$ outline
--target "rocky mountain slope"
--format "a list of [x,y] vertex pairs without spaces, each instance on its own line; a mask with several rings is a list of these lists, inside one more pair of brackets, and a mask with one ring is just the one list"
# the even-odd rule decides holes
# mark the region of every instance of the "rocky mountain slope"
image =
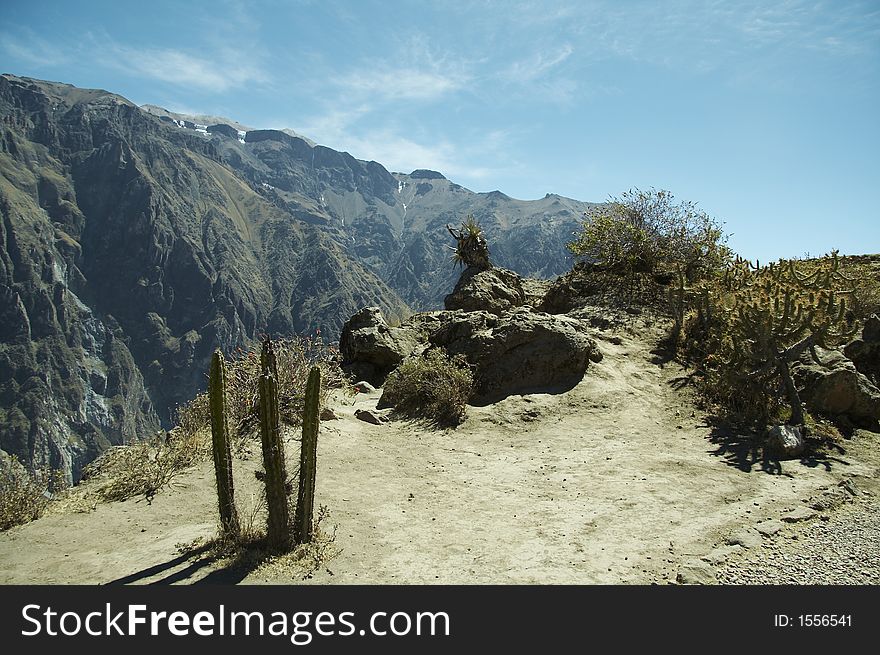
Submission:
[[0,79],[0,448],[33,467],[49,466],[77,479],[82,466],[110,445],[142,438],[172,421],[174,409],[201,388],[210,353],[217,347],[229,351],[265,334],[320,333],[335,341],[344,321],[364,305],[379,306],[387,316],[402,316],[412,309],[437,308],[457,276],[445,247],[451,240],[445,228],[472,212],[486,229],[495,262],[527,276],[549,277],[570,267],[563,245],[590,204],[551,195],[528,203],[498,193],[476,194],[434,172],[390,173],[379,163],[361,161],[283,130],[240,130],[240,124],[205,125],[156,108],[146,111],[109,92],[4,75]]

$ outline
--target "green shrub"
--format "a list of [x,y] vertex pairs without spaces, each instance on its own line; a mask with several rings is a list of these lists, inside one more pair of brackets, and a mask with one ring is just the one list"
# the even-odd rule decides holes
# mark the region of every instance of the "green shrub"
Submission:
[[441,426],[454,426],[460,424],[466,416],[466,405],[473,388],[473,375],[463,356],[457,355],[450,360],[441,349],[432,349],[420,357],[414,357],[406,360],[388,376],[383,389],[383,401],[405,416],[424,419]]
[[697,279],[719,269],[730,257],[730,251],[724,244],[725,238],[719,222],[697,208],[696,203],[686,201],[677,203],[669,191],[651,189],[646,191],[633,189],[597,208],[593,214],[585,216],[581,230],[566,247],[574,255],[619,272],[643,272],[674,271],[682,273],[689,280]]

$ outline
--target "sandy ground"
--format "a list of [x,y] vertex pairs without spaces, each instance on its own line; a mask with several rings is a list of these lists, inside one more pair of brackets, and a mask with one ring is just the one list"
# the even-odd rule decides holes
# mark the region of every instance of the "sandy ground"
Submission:
[[[745,549],[737,540],[757,552],[764,537],[755,529],[840,488],[841,481],[855,480],[864,494],[874,493],[878,476],[878,435],[862,433],[838,455],[818,461],[789,461],[764,469],[733,435],[724,436],[711,426],[681,387],[683,372],[675,363],[662,363],[652,351],[653,340],[621,333],[621,338],[599,341],[605,360],[591,366],[580,385],[565,393],[512,396],[494,405],[469,408],[469,418],[456,430],[435,431],[413,422],[394,421],[378,427],[354,418],[356,409],[375,407],[379,393],[336,399],[338,419],[321,423],[317,503],[328,507],[340,552],[308,580],[282,572],[232,570],[193,553],[182,555],[178,546],[216,534],[216,505],[210,462],[193,469],[153,500],[99,504],[93,512],[51,515],[0,535],[0,583],[188,583],[201,582],[345,584],[544,584],[667,583],[692,566],[719,566]],[[236,462],[237,500],[244,516],[256,505],[258,458]],[[291,443],[287,455],[292,463],[299,452]]]

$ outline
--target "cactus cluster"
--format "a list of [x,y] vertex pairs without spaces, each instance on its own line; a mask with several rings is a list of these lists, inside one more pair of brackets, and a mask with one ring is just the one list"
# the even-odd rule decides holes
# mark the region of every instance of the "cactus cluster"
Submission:
[[[321,381],[320,368],[316,366],[311,369],[306,390],[298,499],[294,524],[291,523],[289,504],[292,486],[287,477],[279,409],[277,361],[271,340],[267,339],[263,344],[260,359],[261,370],[258,386],[259,415],[268,517],[267,522],[267,543],[271,550],[278,552],[288,551],[294,543],[306,543],[312,540],[316,460]],[[234,500],[230,442],[226,401],[226,369],[222,354],[218,351],[213,354],[210,372],[209,391],[213,447],[221,528],[224,534],[233,538],[239,535],[240,528]]]
[[841,273],[839,256],[834,252],[828,256],[812,262],[781,261],[764,266],[741,259],[735,260],[727,269],[708,299],[702,298],[700,305],[713,312],[713,327],[716,346],[712,359],[725,373],[729,379],[737,378],[742,386],[759,386],[764,394],[772,394],[778,381],[791,408],[791,424],[803,424],[804,416],[799,396],[791,375],[790,364],[804,352],[810,350],[815,355],[815,346],[832,347],[853,334],[855,327],[848,318],[846,296],[851,292],[845,288],[850,281]]

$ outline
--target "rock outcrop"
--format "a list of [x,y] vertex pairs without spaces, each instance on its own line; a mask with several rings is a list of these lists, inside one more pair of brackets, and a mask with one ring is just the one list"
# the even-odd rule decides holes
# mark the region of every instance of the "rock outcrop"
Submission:
[[793,377],[800,391],[801,398],[811,411],[837,418],[844,418],[857,426],[876,427],[880,418],[880,390],[863,374],[858,371],[853,363],[838,351],[817,348],[819,363],[812,359],[810,353],[805,353],[792,368]]
[[[512,297],[521,302],[522,287],[518,279],[503,285],[504,292],[497,291],[506,278],[494,274],[499,269],[491,269],[477,273],[467,268],[462,275],[464,282],[457,285],[452,304],[456,309],[416,314],[398,327],[388,327],[378,308],[364,308],[344,325],[340,346],[344,367],[354,379],[365,379],[380,386],[389,373],[408,357],[419,355],[428,348],[440,348],[449,356],[462,355],[474,372],[474,391],[470,401],[478,403],[493,402],[511,394],[541,391],[561,391],[574,386],[582,379],[590,361],[601,361],[601,354],[585,323],[575,318],[536,312],[529,307],[511,307],[498,300],[511,298],[510,289],[518,287],[519,293]],[[490,306],[492,311],[484,310],[481,306]]]
[[484,270],[469,266],[462,273],[454,289],[444,300],[446,310],[485,311],[495,315],[500,315],[524,304],[525,298],[521,277],[515,272],[495,267]]
[[373,385],[381,386],[388,374],[398,366],[404,359],[419,348],[423,336],[416,326],[388,327],[379,307],[365,307],[355,314],[344,324],[340,341],[340,351],[344,369],[354,379],[363,380]]
[[846,345],[843,352],[851,360],[858,371],[866,376],[873,382],[875,386],[880,385],[880,318],[875,314],[866,320],[860,337]]
[[590,360],[599,361],[601,356],[594,340],[590,338],[587,328],[577,319],[534,312],[525,308],[498,316],[482,311],[467,312],[459,311],[449,316],[447,322],[428,337],[431,345],[443,348],[449,355],[463,354],[474,370],[475,392],[472,399],[476,402],[492,402],[511,394],[539,391],[560,391],[574,386],[582,379]]

